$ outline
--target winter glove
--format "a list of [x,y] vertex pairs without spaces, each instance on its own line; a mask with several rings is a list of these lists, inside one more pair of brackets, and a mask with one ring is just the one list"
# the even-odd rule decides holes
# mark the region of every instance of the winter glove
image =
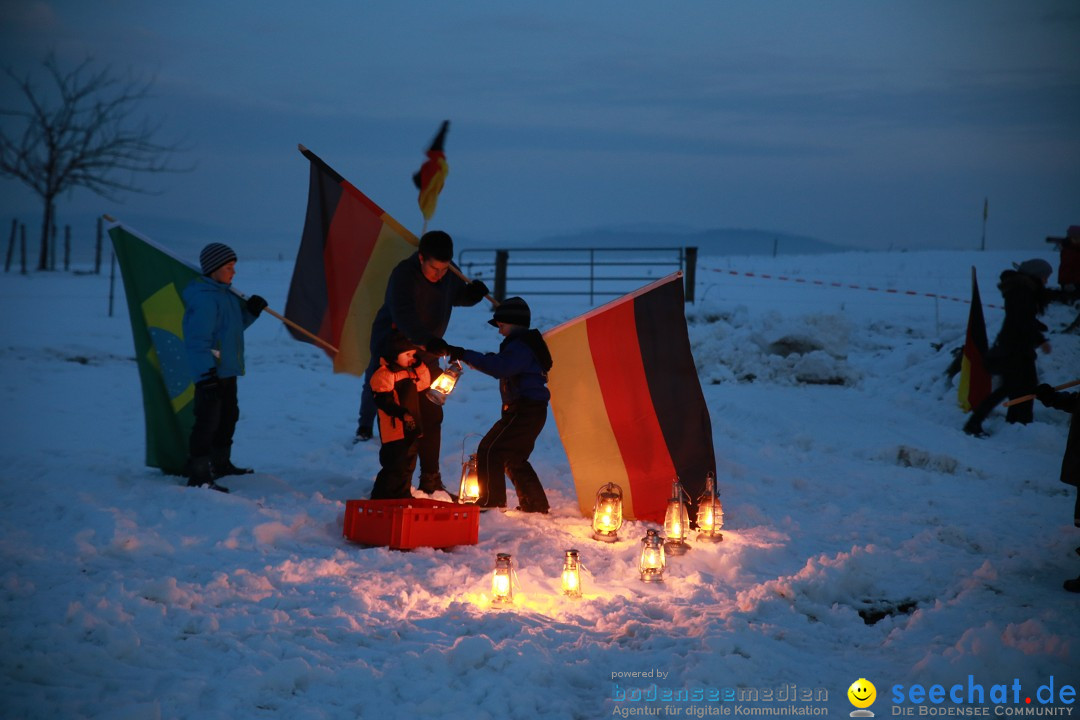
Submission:
[[466,351],[463,347],[448,345],[447,348],[447,352],[451,361],[461,361],[463,358]]
[[1038,400],[1046,406],[1050,406],[1056,392],[1053,387],[1045,383],[1041,383],[1036,389],[1035,394]]
[[479,280],[474,280],[467,284],[463,292],[462,298],[466,306],[471,306],[480,302],[484,297],[490,293],[489,289],[483,281]]
[[253,316],[258,317],[264,308],[265,309],[268,305],[266,300],[260,296],[256,295],[252,295],[247,299],[246,304],[248,310]]
[[410,433],[415,431],[417,427],[416,419],[409,413],[406,411],[402,417],[403,424],[406,431]]
[[441,338],[435,337],[427,343],[426,350],[430,353],[440,356],[446,355],[449,347],[445,341]]

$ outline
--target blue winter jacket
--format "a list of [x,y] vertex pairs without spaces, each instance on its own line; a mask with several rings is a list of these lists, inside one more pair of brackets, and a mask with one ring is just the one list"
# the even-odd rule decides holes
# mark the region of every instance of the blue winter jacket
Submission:
[[547,403],[551,397],[547,385],[547,372],[552,366],[551,356],[539,330],[523,328],[504,339],[498,353],[481,353],[471,350],[466,350],[462,359],[470,366],[486,374],[498,378],[503,405],[508,406],[520,400],[524,400]]
[[208,377],[212,369],[216,368],[218,377],[224,378],[244,375],[244,330],[257,319],[248,311],[244,300],[230,290],[230,286],[205,276],[200,276],[188,284],[182,293],[185,309],[183,320],[183,334],[193,381],[197,382]]

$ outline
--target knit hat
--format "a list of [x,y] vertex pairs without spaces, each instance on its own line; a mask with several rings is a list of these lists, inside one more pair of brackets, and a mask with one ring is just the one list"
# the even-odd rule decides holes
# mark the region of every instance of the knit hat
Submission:
[[493,319],[488,321],[490,325],[495,326],[500,322],[529,328],[531,321],[531,311],[526,302],[520,297],[515,296],[506,299],[494,309]]
[[435,230],[427,232],[422,236],[419,242],[419,252],[426,257],[439,261],[448,262],[452,260],[453,256],[453,242],[451,237],[447,232]]
[[418,349],[417,346],[401,333],[394,331],[383,341],[381,355],[386,361],[392,363],[396,361],[398,355],[409,350]]
[[1053,270],[1052,266],[1046,260],[1036,258],[1027,260],[1015,266],[1017,270],[1024,274],[1041,280],[1045,282],[1049,279],[1052,274]]
[[237,254],[228,246],[221,243],[210,243],[203,248],[200,254],[200,263],[203,275],[210,275],[226,264],[237,260]]

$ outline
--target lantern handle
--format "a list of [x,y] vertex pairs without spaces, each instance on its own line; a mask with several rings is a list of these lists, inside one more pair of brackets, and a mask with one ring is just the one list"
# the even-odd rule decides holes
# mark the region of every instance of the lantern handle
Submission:
[[465,442],[468,438],[473,436],[478,437],[482,437],[481,433],[471,432],[463,436],[462,443],[462,462],[464,462],[465,454]]

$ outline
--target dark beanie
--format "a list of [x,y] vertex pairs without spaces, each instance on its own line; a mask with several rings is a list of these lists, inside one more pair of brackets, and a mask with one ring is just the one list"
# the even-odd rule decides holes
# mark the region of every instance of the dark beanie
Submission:
[[1041,280],[1045,282],[1052,276],[1053,269],[1049,262],[1045,260],[1036,258],[1027,260],[1016,266],[1017,270],[1024,274]]
[[419,244],[419,252],[426,257],[431,258],[438,261],[447,262],[451,261],[453,257],[453,242],[451,237],[447,232],[435,230],[425,233],[421,238]]
[[529,328],[531,321],[531,314],[530,309],[526,302],[520,297],[515,296],[508,298],[496,307],[494,311],[493,319],[488,321],[492,326],[497,326],[498,322]]
[[418,349],[417,346],[401,333],[394,331],[383,341],[381,355],[386,361],[391,363],[395,362],[398,355],[403,352],[413,349]]
[[237,257],[234,251],[227,245],[220,243],[210,243],[203,248],[200,254],[200,262],[203,275],[209,275],[228,263],[236,261]]

